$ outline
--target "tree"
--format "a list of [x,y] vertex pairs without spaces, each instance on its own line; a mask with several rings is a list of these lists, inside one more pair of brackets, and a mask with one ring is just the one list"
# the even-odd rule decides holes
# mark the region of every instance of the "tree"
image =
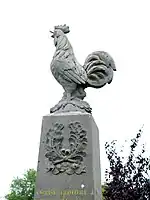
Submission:
[[[117,153],[116,148],[116,141],[112,141],[111,143],[106,142],[105,147],[106,152],[109,162],[110,166],[110,170],[106,169],[106,181],[104,193],[103,193],[105,200],[146,200],[150,199],[150,183],[149,179],[150,165],[150,158],[146,158],[144,152],[145,154],[145,147],[143,144],[141,152],[136,155],[136,151],[135,151],[142,133],[142,132],[141,128],[138,133],[134,139],[131,139],[130,152],[127,161]],[[123,152],[122,148],[120,152]]]
[[10,193],[4,197],[8,200],[33,200],[35,184],[36,175],[36,171],[34,169],[30,169],[28,170],[27,170],[25,174],[24,173],[23,178],[14,178],[14,179],[11,184],[10,189]]

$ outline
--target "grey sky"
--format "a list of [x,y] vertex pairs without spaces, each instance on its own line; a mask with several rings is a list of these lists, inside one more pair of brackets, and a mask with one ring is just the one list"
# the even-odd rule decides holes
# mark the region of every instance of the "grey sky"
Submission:
[[120,145],[124,140],[133,138],[141,126],[145,124],[142,138],[142,142],[146,143],[147,154],[150,155],[150,99],[149,94],[150,78],[150,66],[149,62],[150,44],[150,0],[128,0],[88,0],[76,1],[64,0],[51,1],[47,0],[28,0],[24,1],[16,0],[6,0],[0,2],[0,16],[1,22],[0,29],[0,89],[1,93],[0,104],[0,155],[1,159],[0,172],[0,196],[6,194],[13,177],[21,175],[27,168],[36,168],[37,162],[39,143],[41,130],[42,116],[48,114],[50,107],[54,106],[60,99],[63,91],[60,85],[55,81],[50,72],[50,63],[55,49],[53,45],[53,41],[48,36],[49,29],[53,29],[53,26],[65,23],[70,26],[71,31],[68,35],[74,49],[78,61],[83,64],[85,59],[88,54],[94,51],[99,50],[107,51],[115,60],[117,69],[112,83],[99,90],[93,89],[88,89],[86,99],[91,105],[93,109],[93,115],[99,128],[100,134],[102,177],[104,181],[104,173],[105,169],[108,165],[104,147],[105,142],[110,140],[117,139]]

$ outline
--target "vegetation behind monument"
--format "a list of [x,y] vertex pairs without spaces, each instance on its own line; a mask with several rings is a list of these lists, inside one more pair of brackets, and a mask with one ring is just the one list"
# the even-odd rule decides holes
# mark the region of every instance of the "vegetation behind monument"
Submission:
[[4,197],[8,200],[33,200],[35,184],[36,175],[36,171],[33,169],[29,169],[23,176],[22,178],[14,178],[14,179],[11,184],[10,189],[10,193]]
[[[105,200],[146,200],[150,199],[150,180],[149,176],[150,168],[150,158],[148,158],[144,155],[145,153],[145,148],[144,144],[139,154],[136,150],[137,150],[138,143],[141,137],[142,131],[143,130],[139,130],[139,131],[135,138],[131,139],[130,152],[126,162],[125,158],[120,156],[117,152],[116,149],[116,142],[112,141],[110,144],[106,143],[105,146],[107,157],[109,161],[110,167],[110,171],[106,170],[106,180],[105,189],[103,194],[105,198]],[[122,149],[120,153],[123,151]]]

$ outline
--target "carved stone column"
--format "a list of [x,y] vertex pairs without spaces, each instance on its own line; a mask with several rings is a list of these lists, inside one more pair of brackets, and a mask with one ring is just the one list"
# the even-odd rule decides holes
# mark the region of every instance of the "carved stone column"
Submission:
[[82,113],[74,112],[68,112],[70,113],[54,114],[49,115],[43,117],[41,138],[38,162],[37,178],[36,182],[35,199],[46,200],[101,200],[101,179],[100,175],[101,171],[100,166],[99,135],[98,129],[91,114]]

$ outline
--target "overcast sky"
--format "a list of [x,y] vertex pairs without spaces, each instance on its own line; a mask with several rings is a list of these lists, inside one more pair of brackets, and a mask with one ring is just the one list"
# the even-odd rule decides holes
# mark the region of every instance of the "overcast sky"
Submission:
[[52,38],[49,38],[49,29],[53,30],[53,26],[65,23],[70,26],[71,31],[68,35],[74,49],[78,61],[82,64],[89,53],[98,50],[106,51],[111,54],[115,61],[117,70],[114,75],[114,79],[112,83],[98,90],[94,89],[87,89],[87,95],[86,99],[91,105],[93,109],[93,115],[99,128],[100,134],[101,165],[102,169],[102,180],[104,180],[104,172],[108,165],[104,147],[105,142],[117,139],[121,145],[125,139],[130,139],[135,136],[139,128],[144,124],[144,130],[142,138],[142,143],[146,143],[147,154],[150,154],[150,99],[149,95],[150,79],[150,0],[88,0],[33,0],[2,0],[0,4],[0,91],[1,95],[0,100],[0,158],[1,162],[0,167],[0,196],[4,196],[8,192],[9,186],[13,177],[21,175],[27,169],[32,168],[36,169],[38,156],[39,145],[41,130],[42,116],[49,114],[49,109],[57,103],[62,96],[63,91],[61,87],[52,76],[50,69],[50,63],[55,50]]

